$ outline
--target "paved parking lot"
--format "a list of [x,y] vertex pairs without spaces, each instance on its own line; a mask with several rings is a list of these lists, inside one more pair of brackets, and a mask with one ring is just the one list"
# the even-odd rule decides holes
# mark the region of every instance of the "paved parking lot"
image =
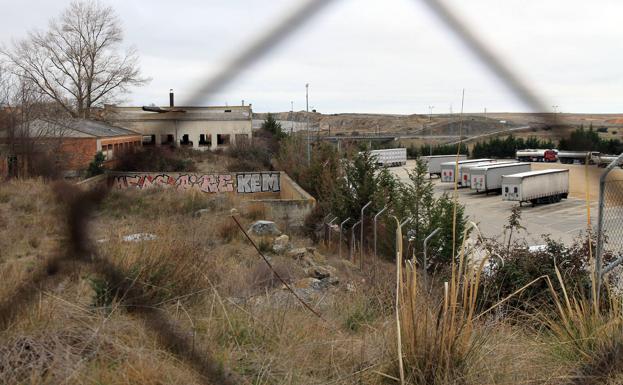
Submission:
[[[581,232],[585,232],[587,221],[587,214],[586,201],[571,197],[558,203],[539,205],[533,207],[529,204],[524,203],[522,209],[522,224],[527,230],[519,234],[525,238],[530,245],[544,244],[540,234],[550,234],[553,239],[560,240],[566,243],[571,243]],[[512,207],[519,203],[515,202],[503,201],[500,195],[490,193],[488,196],[484,194],[472,192],[472,190],[458,188],[459,202],[465,205],[467,214],[471,220],[477,223],[484,236],[501,238],[504,226],[507,222]],[[440,182],[439,179],[433,179],[436,194],[453,193],[453,184]],[[408,181],[405,167],[390,168],[394,174],[404,181]],[[590,208],[591,212],[591,221],[596,227],[597,215],[597,202],[591,202]],[[406,167],[414,167],[411,160]]]

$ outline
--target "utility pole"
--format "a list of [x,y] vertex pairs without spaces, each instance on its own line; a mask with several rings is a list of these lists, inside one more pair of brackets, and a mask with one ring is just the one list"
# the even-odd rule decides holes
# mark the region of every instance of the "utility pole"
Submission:
[[292,136],[293,132],[294,121],[293,110],[293,101],[291,101],[290,119],[291,123],[291,131],[290,133]]
[[429,109],[429,121],[430,135],[429,139],[430,141],[429,146],[430,152],[430,156],[434,155],[433,154],[432,147],[432,122],[431,124],[432,116],[432,111],[434,107],[434,106],[429,105],[428,107]]
[[305,86],[306,90],[306,120],[307,140],[307,162],[309,167],[311,159],[310,152],[310,144],[309,123],[309,108],[308,91],[309,85],[307,82]]

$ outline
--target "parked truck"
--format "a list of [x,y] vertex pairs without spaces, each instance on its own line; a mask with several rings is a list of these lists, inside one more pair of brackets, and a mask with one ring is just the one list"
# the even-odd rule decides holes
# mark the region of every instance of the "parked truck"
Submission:
[[[445,162],[440,165],[441,173],[441,182],[449,183],[453,183],[455,180],[455,176],[454,172],[457,165],[456,161],[448,161],[450,162]],[[489,161],[493,161],[493,159],[472,159],[470,160],[459,160],[458,167],[464,164],[475,163],[480,163]]]
[[476,167],[492,165],[507,164],[511,164],[518,163],[514,160],[493,160],[495,161],[490,161],[478,163],[461,165],[459,168],[459,183],[458,183],[460,187],[471,187],[471,170]]
[[519,201],[520,205],[524,202],[530,202],[534,205],[540,203],[550,203],[557,202],[568,197],[569,187],[569,169],[547,169],[545,170],[532,171],[502,176],[502,194],[503,200],[512,201]]
[[406,165],[407,159],[407,152],[406,148],[393,148],[395,149],[390,149],[374,150],[370,151],[371,156],[375,158],[376,163],[387,167]]
[[525,149],[523,150],[517,150],[516,155],[516,159],[520,162],[555,162],[558,160],[557,151],[552,149]]
[[470,168],[470,188],[478,192],[484,192],[487,194],[491,191],[501,191],[502,187],[502,176],[530,171],[531,167],[530,163],[519,163],[514,163],[494,164]]
[[[427,156],[421,157],[426,161],[427,165],[427,170],[430,176],[435,175],[441,176],[441,164],[447,162],[451,162],[456,161],[458,155],[454,154],[449,155],[439,155]],[[468,156],[464,155],[459,155],[458,158],[459,161],[466,160]]]
[[598,162],[600,154],[599,152],[585,151],[558,151],[558,158],[561,163],[568,164],[585,164],[588,159],[588,164],[595,164]]
[[[618,158],[618,156],[616,155],[610,155],[600,154],[597,158],[593,158],[598,167],[603,168],[607,167],[607,166]],[[623,168],[623,164],[622,163],[619,167]]]

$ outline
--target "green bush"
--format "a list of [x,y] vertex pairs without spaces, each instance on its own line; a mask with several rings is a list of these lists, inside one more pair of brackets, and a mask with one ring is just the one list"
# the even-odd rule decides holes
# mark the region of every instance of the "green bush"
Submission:
[[98,151],[89,165],[87,171],[87,177],[91,177],[102,174],[104,172],[103,163],[105,159],[105,158],[102,152]]

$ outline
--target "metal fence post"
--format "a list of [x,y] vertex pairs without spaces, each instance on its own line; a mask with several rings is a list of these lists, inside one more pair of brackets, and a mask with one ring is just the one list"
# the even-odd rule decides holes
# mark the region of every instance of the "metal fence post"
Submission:
[[333,224],[338,218],[337,216],[332,219],[332,220],[328,222],[328,245],[330,249],[331,243],[331,238],[332,231],[331,227]]
[[[602,271],[604,244],[604,232],[606,232],[604,218],[606,206],[606,192],[607,182],[606,180],[611,171],[623,162],[623,154],[622,154],[609,164],[600,178],[599,202],[598,219],[596,255],[595,258],[595,276],[594,276],[596,288],[595,289],[595,303],[599,303],[600,299],[600,291],[602,282],[603,274],[613,269],[620,261],[616,261]],[[620,192],[616,186],[615,189],[623,198],[623,192]],[[616,218],[621,218],[620,213],[615,213]],[[608,181],[608,183],[614,183],[618,181]],[[619,232],[622,224],[618,224]]]
[[423,271],[424,283],[426,286],[427,282],[427,245],[429,240],[433,237],[442,229],[438,228],[437,228],[425,238],[423,246],[423,267],[422,265]]
[[348,222],[351,218],[349,217],[340,223],[340,230],[339,249],[339,256],[341,260],[342,254],[343,232],[343,228],[344,224]]
[[372,201],[369,201],[367,204],[362,207],[361,212],[360,218],[361,222],[360,229],[360,270],[363,270],[363,254],[364,232],[364,212],[366,208],[372,204]]
[[360,220],[353,225],[351,229],[351,246],[350,250],[349,257],[352,262],[354,262],[354,249],[356,244],[355,239],[355,233],[354,231],[356,226],[362,223],[362,220]]
[[[414,218],[410,217],[406,219],[401,223],[400,222],[400,227],[402,231],[402,226],[403,227],[408,223],[412,221],[412,219]],[[402,242],[404,243],[404,239],[403,240],[402,238],[401,241]],[[401,231],[401,234],[403,233]],[[404,238],[404,234],[403,236],[403,237]]]
[[327,219],[331,217],[333,215],[330,213],[323,218],[322,226],[323,230],[323,237],[325,243],[327,240]]
[[385,206],[374,216],[373,224],[374,228],[374,255],[375,261],[377,258],[377,223],[378,217],[389,207]]

